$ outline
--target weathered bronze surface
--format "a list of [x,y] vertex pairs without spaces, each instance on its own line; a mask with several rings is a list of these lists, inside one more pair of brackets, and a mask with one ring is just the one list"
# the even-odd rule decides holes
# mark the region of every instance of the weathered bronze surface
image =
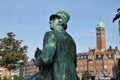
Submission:
[[37,55],[35,62],[35,65],[39,67],[40,67],[40,71],[34,75],[25,79],[26,80],[79,80],[79,79],[76,72],[77,63],[76,54],[76,45],[72,37],[66,32],[67,26],[67,22],[69,21],[70,17],[70,16],[66,11],[62,10],[58,12],[57,13],[50,16],[50,29],[53,31],[50,31],[46,32],[44,37],[43,44],[43,50],[41,51],[36,51],[35,56]]

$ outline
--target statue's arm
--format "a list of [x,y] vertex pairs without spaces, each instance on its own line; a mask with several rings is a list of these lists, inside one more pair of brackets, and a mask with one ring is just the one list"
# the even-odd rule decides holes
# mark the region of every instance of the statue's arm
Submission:
[[40,54],[35,62],[35,65],[38,66],[42,66],[47,65],[52,63],[54,59],[53,59],[56,49],[56,40],[55,35],[51,32],[47,32],[45,35],[43,43],[43,50],[41,54]]

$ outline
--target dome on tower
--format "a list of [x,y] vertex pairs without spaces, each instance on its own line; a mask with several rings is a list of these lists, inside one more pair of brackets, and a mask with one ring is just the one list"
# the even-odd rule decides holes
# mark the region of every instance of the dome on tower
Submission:
[[105,27],[104,23],[101,21],[100,21],[97,23],[97,27]]

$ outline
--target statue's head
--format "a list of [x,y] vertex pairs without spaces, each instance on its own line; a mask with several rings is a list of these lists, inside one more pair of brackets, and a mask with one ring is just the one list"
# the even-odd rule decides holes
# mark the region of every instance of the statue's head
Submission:
[[70,17],[69,13],[64,10],[62,10],[58,11],[56,14],[52,14],[50,17],[50,21],[54,19],[55,18],[61,18],[63,20],[61,22],[65,30],[66,28],[67,30],[67,22],[69,21]]

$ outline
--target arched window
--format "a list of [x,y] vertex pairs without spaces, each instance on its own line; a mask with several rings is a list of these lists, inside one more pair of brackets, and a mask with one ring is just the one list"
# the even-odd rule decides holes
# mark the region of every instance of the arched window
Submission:
[[92,59],[92,56],[90,54],[89,59]]

